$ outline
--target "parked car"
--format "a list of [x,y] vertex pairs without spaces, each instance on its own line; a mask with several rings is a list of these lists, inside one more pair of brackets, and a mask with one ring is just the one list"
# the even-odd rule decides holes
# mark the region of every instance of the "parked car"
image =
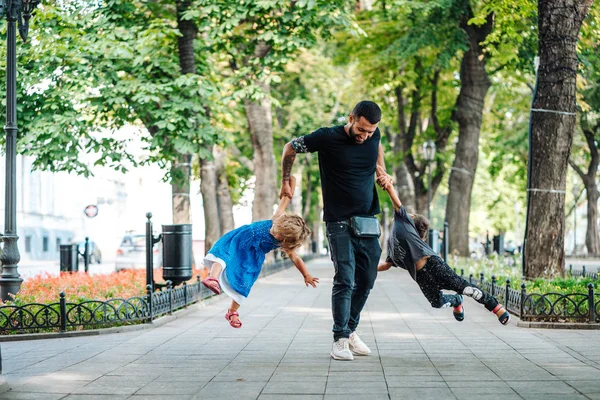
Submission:
[[[123,238],[117,252],[115,262],[115,270],[118,271],[130,269],[146,269],[146,239],[145,234],[128,233]],[[162,243],[160,242],[155,244],[153,250],[153,264],[154,268],[158,268],[162,267]]]
[[[88,241],[89,262],[90,264],[96,262],[94,263],[101,264],[102,262],[102,254],[96,243],[93,241]],[[85,249],[85,241],[79,241],[78,244],[78,250],[80,259],[80,263],[84,263],[84,256],[83,256]]]

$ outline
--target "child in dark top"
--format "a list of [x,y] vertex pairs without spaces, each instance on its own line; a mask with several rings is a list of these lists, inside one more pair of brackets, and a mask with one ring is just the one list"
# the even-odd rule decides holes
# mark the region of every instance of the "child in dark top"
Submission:
[[[453,307],[453,313],[456,320],[460,321],[464,320],[463,295],[471,297],[497,316],[500,323],[507,324],[510,316],[506,310],[493,296],[470,283],[456,274],[425,242],[429,229],[429,221],[421,215],[409,215],[399,199],[392,185],[388,184],[385,188],[390,196],[394,207],[394,224],[388,247],[388,256],[385,263],[378,265],[378,271],[386,271],[392,266],[403,268],[408,271],[432,306],[436,308],[447,307]],[[443,294],[442,289],[454,291],[458,294]],[[378,166],[377,171],[378,176],[384,173],[383,169]]]

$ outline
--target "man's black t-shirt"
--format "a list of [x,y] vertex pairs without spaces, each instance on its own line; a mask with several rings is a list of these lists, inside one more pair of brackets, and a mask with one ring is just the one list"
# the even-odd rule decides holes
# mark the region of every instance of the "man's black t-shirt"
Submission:
[[387,262],[391,262],[396,267],[407,269],[416,282],[416,263],[424,257],[437,255],[420,237],[418,233],[413,220],[408,214],[404,206],[401,206],[400,209],[395,211],[394,216],[394,223],[392,233],[389,237]]
[[318,152],[324,209],[324,221],[329,222],[342,221],[354,216],[373,216],[380,212],[379,203],[374,181],[380,138],[380,132],[378,127],[371,137],[361,144],[356,144],[353,138],[349,137],[343,126],[321,128],[312,133],[293,140],[292,145],[297,153],[312,152]]

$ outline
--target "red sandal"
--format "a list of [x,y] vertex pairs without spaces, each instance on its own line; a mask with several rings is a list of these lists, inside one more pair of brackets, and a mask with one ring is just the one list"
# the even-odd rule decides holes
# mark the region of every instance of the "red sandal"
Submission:
[[[242,323],[239,319],[239,312],[227,310],[229,311],[226,313],[225,318],[229,321],[230,325],[234,328],[241,328],[242,324]],[[237,320],[232,319],[233,316],[237,316],[238,318]]]
[[202,284],[210,290],[217,295],[221,293],[221,291],[218,279],[212,277],[208,277],[203,280],[202,279]]

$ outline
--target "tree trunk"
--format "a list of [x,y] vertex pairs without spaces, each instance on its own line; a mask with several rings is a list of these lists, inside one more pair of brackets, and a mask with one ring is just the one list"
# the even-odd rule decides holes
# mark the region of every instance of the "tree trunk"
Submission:
[[220,236],[234,229],[235,225],[233,214],[233,203],[229,187],[228,178],[225,166],[225,154],[223,150],[219,148],[215,148],[214,154],[215,156],[215,165],[217,184],[217,197],[220,221]]
[[587,205],[587,220],[586,241],[585,241],[588,254],[596,256],[600,254],[600,241],[597,222],[598,212],[597,214],[598,188],[595,179],[586,181]]
[[[589,150],[590,161],[588,167],[587,174],[570,158],[569,163],[574,170],[579,176],[584,184],[587,198],[587,217],[586,246],[588,255],[600,255],[600,250],[599,235],[598,231],[597,216],[598,186],[596,182],[597,173],[600,163],[600,156],[596,139],[597,133],[600,129],[600,121],[596,122],[595,126],[590,125],[588,119],[588,115],[585,114],[580,117],[582,131],[586,140]],[[575,208],[581,193],[575,197],[575,204],[571,210],[567,213],[567,218]]]
[[268,83],[258,82],[258,85],[263,89],[265,96],[256,102],[249,99],[245,99],[245,109],[249,127],[252,138],[254,153],[253,161],[254,165],[254,174],[256,178],[254,198],[252,212],[252,217],[253,221],[269,219],[273,213],[273,206],[277,197],[276,188],[276,166],[273,147],[272,120],[271,115],[270,87]]
[[490,86],[490,82],[486,73],[484,55],[480,44],[487,36],[492,28],[492,18],[488,16],[488,23],[480,27],[470,25],[466,23],[472,16],[472,12],[467,3],[467,17],[463,24],[463,29],[468,33],[469,48],[464,54],[461,64],[460,73],[461,87],[453,117],[458,122],[459,128],[459,136],[455,157],[449,179],[449,192],[446,210],[446,220],[449,226],[449,248],[451,252],[457,251],[461,256],[469,256],[469,221],[472,189],[478,160],[478,147],[485,97]]
[[[528,278],[562,276],[564,265],[564,215],[566,179],[567,166],[576,122],[576,81],[578,62],[576,45],[580,27],[591,1],[583,2],[576,0],[539,0],[538,4],[539,24],[539,51],[540,61],[537,82],[537,88],[532,107],[531,120],[531,134],[528,218],[526,237],[524,275]],[[534,111],[545,110],[558,111],[563,113]]]
[[217,186],[218,184],[215,163],[213,160],[201,160],[201,190],[203,201],[203,205],[205,224],[205,252],[208,252],[221,235],[221,226],[219,212],[219,207]]
[[[312,185],[310,173],[310,165],[305,165],[304,169],[305,173],[305,177],[304,181],[306,186],[305,189],[304,205],[303,207],[302,216],[305,220],[309,217],[312,205]],[[304,158],[307,159],[307,157]]]
[[422,190],[418,191],[418,195],[416,197],[416,207],[415,212],[422,215],[427,216],[427,191],[425,187],[422,187]]
[[179,154],[179,160],[171,168],[172,205],[173,219],[173,224],[187,224],[191,223],[190,206],[190,191],[191,155]]
[[[191,223],[190,208],[190,193],[191,155],[187,154],[181,154],[177,163],[171,168],[172,182],[172,194],[173,224]],[[182,74],[196,73],[196,69],[194,57],[194,42],[197,36],[197,28],[193,20],[183,20],[183,14],[190,8],[191,0],[181,0],[176,2],[178,28],[181,34],[178,38],[178,46],[180,69]]]
[[[401,162],[399,162],[394,170],[399,198],[407,209],[414,209],[416,205],[415,200],[415,190],[413,180],[405,161],[405,156],[403,156]],[[394,154],[404,154],[405,148],[407,147],[405,143],[407,132],[406,120],[404,111],[405,103],[403,93],[403,87],[397,85],[395,92],[397,103],[397,120],[399,133],[394,136],[393,145]]]
[[401,199],[402,203],[406,208],[407,210],[411,210],[416,209],[416,205],[414,193],[415,193],[414,184],[405,163],[403,162],[399,162],[394,169],[394,173],[396,181],[399,198]]

